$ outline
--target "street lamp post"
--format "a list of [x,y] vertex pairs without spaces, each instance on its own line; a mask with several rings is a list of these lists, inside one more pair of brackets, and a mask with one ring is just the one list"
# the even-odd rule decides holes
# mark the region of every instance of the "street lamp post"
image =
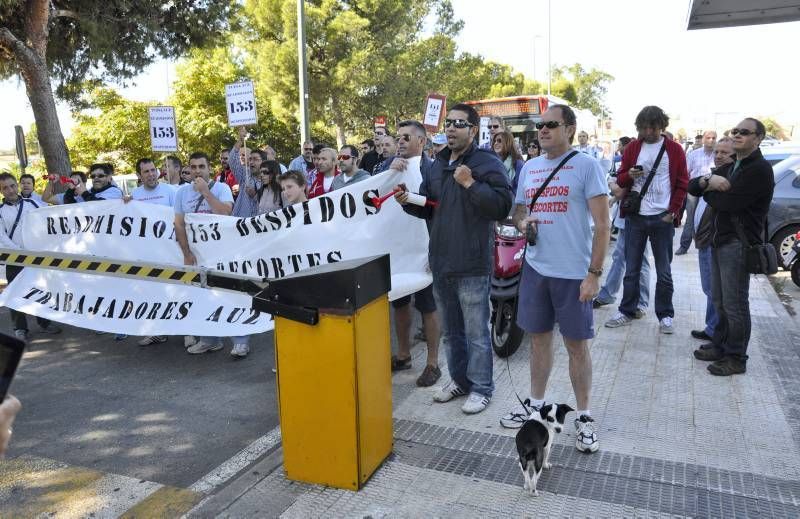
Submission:
[[304,0],[298,0],[298,59],[299,69],[298,73],[299,85],[299,94],[300,138],[300,146],[310,139],[308,100],[307,69],[306,46],[304,24]]
[[551,0],[548,0],[548,90],[547,92],[549,96],[551,93],[552,73],[551,50],[551,33],[552,35],[551,26]]

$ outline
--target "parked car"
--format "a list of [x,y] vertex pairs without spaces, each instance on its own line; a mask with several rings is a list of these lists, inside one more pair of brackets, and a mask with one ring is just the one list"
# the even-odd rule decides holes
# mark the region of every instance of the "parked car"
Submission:
[[794,156],[773,165],[775,184],[773,199],[768,215],[768,232],[770,241],[776,249],[780,265],[787,268],[785,259],[789,254],[795,241],[795,235],[800,229],[800,156]]
[[766,146],[761,146],[761,152],[764,157],[773,167],[780,162],[788,158],[793,157],[800,156],[800,143],[794,142],[782,142],[782,143]]

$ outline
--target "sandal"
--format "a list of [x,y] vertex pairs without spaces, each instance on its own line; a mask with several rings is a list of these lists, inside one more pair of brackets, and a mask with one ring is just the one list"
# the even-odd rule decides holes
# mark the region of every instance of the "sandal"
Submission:
[[394,355],[391,358],[391,372],[406,370],[411,369],[411,358],[401,359]]

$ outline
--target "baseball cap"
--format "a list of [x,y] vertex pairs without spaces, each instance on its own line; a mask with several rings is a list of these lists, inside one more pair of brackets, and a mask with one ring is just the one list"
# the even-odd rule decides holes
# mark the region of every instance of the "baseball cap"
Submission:
[[432,139],[432,141],[434,145],[442,145],[447,144],[447,137],[442,133],[438,133],[440,134],[435,134]]

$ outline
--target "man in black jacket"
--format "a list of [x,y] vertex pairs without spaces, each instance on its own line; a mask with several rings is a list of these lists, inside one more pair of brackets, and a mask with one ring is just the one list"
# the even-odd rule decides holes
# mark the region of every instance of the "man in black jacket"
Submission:
[[474,142],[480,123],[479,114],[470,105],[458,104],[450,109],[445,124],[448,146],[437,157],[428,175],[423,178],[419,193],[438,204],[437,208],[423,207],[407,204],[407,192],[400,192],[395,196],[407,213],[431,221],[429,257],[437,306],[441,311],[442,329],[451,381],[435,393],[434,401],[446,402],[458,397],[469,395],[462,408],[463,413],[473,414],[484,410],[490,401],[494,387],[492,375],[492,351],[489,329],[490,306],[489,299],[490,277],[493,265],[494,222],[508,217],[513,201],[504,166],[492,151],[478,149]]
[[[773,196],[774,180],[772,168],[762,155],[758,147],[765,136],[764,124],[754,118],[745,118],[731,132],[736,161],[716,170],[711,174],[696,178],[689,183],[689,193],[703,197],[713,211],[712,216],[712,299],[719,318],[711,343],[702,346],[693,353],[697,359],[714,362],[707,368],[713,375],[727,376],[746,372],[747,348],[751,331],[751,321],[749,307],[749,275],[746,264],[746,247],[762,241],[767,213]],[[739,237],[743,232],[746,243]]]

